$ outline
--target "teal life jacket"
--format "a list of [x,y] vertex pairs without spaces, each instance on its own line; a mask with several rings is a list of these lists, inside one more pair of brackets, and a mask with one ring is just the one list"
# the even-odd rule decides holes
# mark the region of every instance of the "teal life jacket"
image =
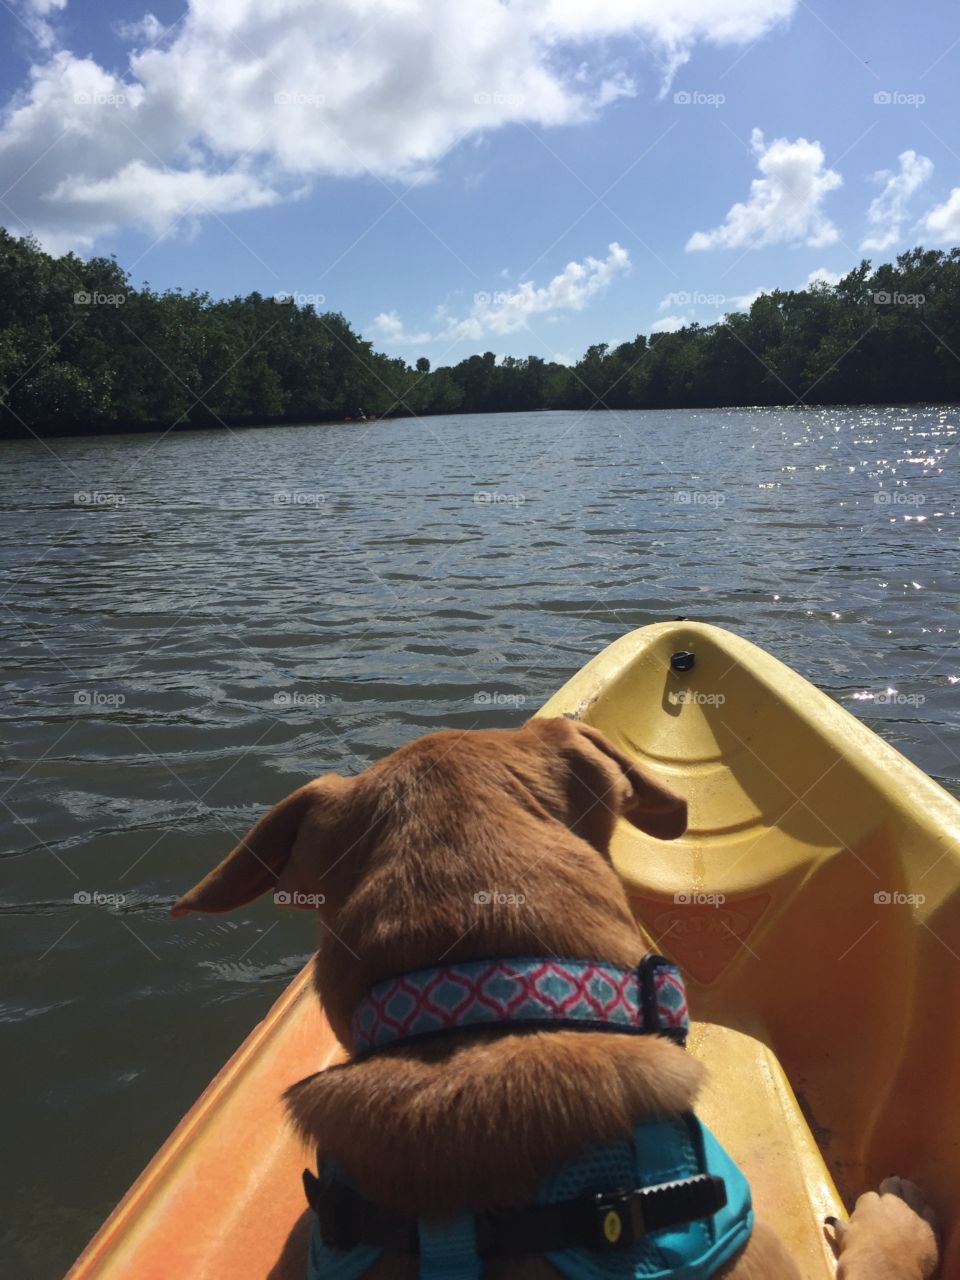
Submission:
[[[712,1134],[693,1114],[684,1115],[639,1121],[630,1136],[598,1148],[588,1156],[569,1161],[544,1180],[536,1197],[539,1206],[594,1201],[612,1206],[603,1219],[604,1236],[594,1248],[544,1249],[549,1261],[566,1280],[708,1280],[748,1242],[753,1226],[752,1202],[746,1178]],[[711,1213],[657,1229],[636,1232],[626,1243],[619,1236],[625,1225],[616,1207],[623,1192],[662,1187],[705,1175],[722,1180],[726,1203]],[[478,1215],[466,1212],[448,1218],[416,1219],[420,1280],[482,1280],[485,1260],[478,1247]],[[338,1249],[325,1242],[318,1219],[309,1244],[308,1280],[359,1280],[382,1257],[383,1245],[363,1244]],[[329,1162],[321,1172],[328,1181],[349,1186],[337,1169]]]

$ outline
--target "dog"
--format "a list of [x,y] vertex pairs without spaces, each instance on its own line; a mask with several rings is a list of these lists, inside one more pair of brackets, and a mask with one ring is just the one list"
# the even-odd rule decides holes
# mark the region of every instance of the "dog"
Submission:
[[[321,1180],[306,1175],[324,1215],[327,1195],[338,1194],[368,1237],[370,1279],[484,1275],[499,1280],[549,1280],[573,1274],[563,1259],[587,1256],[593,1275],[625,1276],[622,1254],[607,1272],[601,1255],[622,1223],[607,1207],[595,1253],[582,1253],[581,1202],[563,1198],[546,1227],[568,1240],[567,1252],[500,1249],[464,1261],[435,1224],[459,1223],[478,1250],[476,1231],[531,1231],[550,1178],[598,1149],[611,1150],[644,1125],[690,1123],[703,1069],[682,1047],[682,1019],[664,1034],[623,1034],[624,1026],[567,1023],[458,1022],[422,1036],[393,1029],[381,1044],[376,991],[389,993],[439,973],[469,976],[484,961],[498,974],[518,957],[598,962],[611,976],[637,974],[651,958],[608,852],[615,825],[621,817],[655,839],[675,840],[686,828],[686,804],[592,727],[570,718],[534,718],[519,729],[436,732],[400,748],[352,778],[327,773],[275,804],[222,862],[176,903],[172,913],[231,911],[272,890],[279,900],[319,911],[322,936],[313,971],[314,986],[334,1032],[352,1057],[295,1085],[285,1095],[290,1115],[299,1132],[317,1149]],[[934,1220],[918,1189],[906,1180],[893,1179],[859,1199],[849,1223],[832,1222],[840,1280],[930,1280],[939,1264]],[[708,1275],[725,1280],[802,1280],[773,1229],[753,1220]],[[671,967],[657,959],[651,972],[670,989]],[[318,1249],[334,1259],[321,1221]],[[410,1243],[410,1223],[419,1224],[419,1246]],[[692,1176],[699,1196],[708,1174]],[[334,1249],[363,1247],[344,1238]]]

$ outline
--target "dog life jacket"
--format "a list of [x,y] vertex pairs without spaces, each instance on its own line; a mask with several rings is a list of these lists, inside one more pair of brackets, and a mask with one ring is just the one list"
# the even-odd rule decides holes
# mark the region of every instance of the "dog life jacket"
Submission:
[[[566,1280],[708,1280],[747,1243],[754,1223],[748,1181],[710,1132],[692,1113],[640,1121],[628,1136],[563,1165],[543,1180],[533,1205],[523,1209],[413,1218],[365,1201],[331,1160],[321,1166],[319,1180],[307,1171],[303,1179],[315,1218],[308,1254],[308,1280],[360,1280],[388,1248],[419,1255],[419,1280],[482,1280],[487,1259],[542,1253]],[[406,975],[374,987],[360,1007],[354,1025],[357,1056],[420,1036],[471,1025],[541,1026],[536,1004],[552,1004],[555,1020],[541,1024],[671,1035],[682,1043],[687,1029],[685,992],[679,972],[660,956],[648,956],[635,971],[600,962],[529,959],[477,962]],[[451,1019],[443,987],[464,982],[471,990],[460,994],[458,1016]],[[520,984],[512,999],[504,982]],[[423,990],[434,993],[423,1009]],[[488,1017],[490,1004],[497,1005],[498,1016]]]

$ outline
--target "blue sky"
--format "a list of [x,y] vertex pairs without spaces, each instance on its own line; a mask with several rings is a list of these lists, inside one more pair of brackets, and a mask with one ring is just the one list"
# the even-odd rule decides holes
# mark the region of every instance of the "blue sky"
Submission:
[[865,256],[881,262],[916,243],[946,248],[960,242],[960,11],[948,4],[853,0],[591,0],[194,0],[142,9],[112,0],[14,0],[0,8],[0,221],[17,234],[31,229],[53,251],[115,254],[137,283],[205,289],[214,295],[291,293],[341,312],[382,350],[449,363],[476,351],[573,359],[594,341],[618,341],[694,319],[707,324],[767,287],[801,287],[819,271],[836,278]]

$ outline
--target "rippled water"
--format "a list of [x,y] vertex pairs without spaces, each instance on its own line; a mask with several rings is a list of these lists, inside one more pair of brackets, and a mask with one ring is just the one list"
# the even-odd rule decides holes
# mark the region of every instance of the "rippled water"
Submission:
[[592,654],[628,629],[680,615],[724,625],[761,644],[831,693],[954,792],[960,794],[957,412],[953,407],[862,410],[572,413],[455,417],[381,424],[3,443],[0,521],[5,675],[3,985],[0,1019],[8,1025],[4,1094],[22,1099],[4,1132],[8,1275],[57,1277],[206,1082],[311,952],[311,920],[262,902],[227,919],[168,921],[168,903],[224,853],[263,807],[322,770],[354,771],[417,734],[440,727],[518,724]]

